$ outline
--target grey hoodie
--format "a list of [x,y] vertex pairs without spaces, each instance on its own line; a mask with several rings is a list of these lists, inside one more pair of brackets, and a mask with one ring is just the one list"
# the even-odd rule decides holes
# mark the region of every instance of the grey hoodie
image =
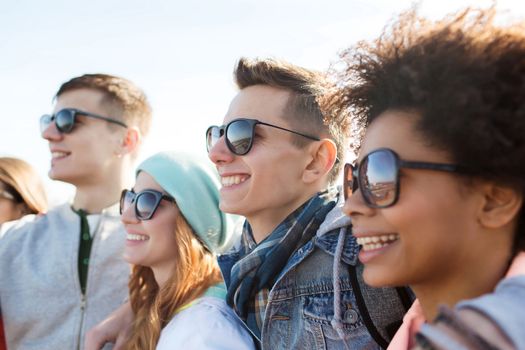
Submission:
[[128,293],[129,265],[121,258],[126,236],[118,212],[118,204],[103,210],[98,226],[94,232],[85,296],[81,292],[78,273],[78,253],[80,237],[80,217],[71,210],[70,204],[64,204],[39,217],[27,217],[8,227],[2,227],[0,231],[0,306],[6,333],[7,345],[10,350],[79,349],[83,348],[85,332],[103,319],[123,302]]

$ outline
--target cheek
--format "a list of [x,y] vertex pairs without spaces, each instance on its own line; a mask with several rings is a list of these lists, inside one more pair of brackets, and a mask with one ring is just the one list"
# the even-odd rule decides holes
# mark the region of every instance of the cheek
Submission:
[[408,249],[414,249],[429,255],[440,250],[449,250],[466,238],[469,225],[468,216],[468,210],[459,195],[438,186],[436,191],[414,191],[401,198],[394,207],[383,210],[383,216],[389,224],[400,236],[402,244]]
[[170,215],[164,215],[163,217],[155,218],[159,220],[149,220],[150,225],[145,228],[148,232],[155,240],[157,242],[170,249],[175,241],[176,227],[174,218],[170,217]]

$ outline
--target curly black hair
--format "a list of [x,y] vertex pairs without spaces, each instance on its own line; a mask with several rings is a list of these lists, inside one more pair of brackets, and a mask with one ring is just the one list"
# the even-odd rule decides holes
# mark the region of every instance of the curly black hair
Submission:
[[[326,113],[346,107],[351,112],[356,131],[353,136],[360,140],[365,128],[381,113],[390,109],[415,111],[419,114],[417,128],[432,146],[445,150],[452,156],[455,162],[472,169],[472,177],[486,179],[512,186],[523,193],[525,189],[525,28],[522,22],[500,27],[495,22],[497,11],[492,7],[487,9],[466,9],[435,22],[419,17],[415,8],[403,13],[394,23],[387,27],[378,39],[370,43],[362,42],[342,52],[338,70],[332,70],[340,84],[339,91],[325,98],[321,104]],[[522,206],[515,245],[517,250],[525,250],[525,210]]]

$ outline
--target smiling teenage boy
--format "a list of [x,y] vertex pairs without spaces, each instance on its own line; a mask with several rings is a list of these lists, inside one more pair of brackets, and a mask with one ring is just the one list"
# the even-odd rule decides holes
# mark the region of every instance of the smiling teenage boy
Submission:
[[72,184],[76,190],[73,202],[56,207],[43,216],[23,219],[8,230],[3,228],[0,241],[0,306],[5,325],[8,349],[81,349],[85,331],[101,320],[126,298],[129,267],[121,257],[126,235],[119,219],[118,204],[121,190],[130,184],[129,178],[133,173],[133,164],[143,137],[148,131],[151,118],[151,110],[144,93],[128,80],[110,75],[92,74],[74,78],[62,85],[57,93],[53,115],[43,115],[40,121],[42,137],[48,141],[51,154],[50,178]]
[[240,90],[231,103],[221,127],[213,126],[208,129],[206,137],[209,157],[215,164],[222,181],[220,207],[223,211],[244,216],[246,220],[240,245],[228,254],[218,258],[228,289],[228,301],[265,349],[313,348],[318,349],[356,349],[385,347],[406,310],[395,289],[373,289],[362,285],[361,268],[357,259],[358,246],[354,238],[347,234],[351,222],[341,213],[341,205],[337,205],[339,194],[332,185],[338,176],[346,142],[347,124],[345,111],[323,117],[317,101],[329,87],[320,74],[281,61],[268,59],[254,60],[240,59],[233,75]]

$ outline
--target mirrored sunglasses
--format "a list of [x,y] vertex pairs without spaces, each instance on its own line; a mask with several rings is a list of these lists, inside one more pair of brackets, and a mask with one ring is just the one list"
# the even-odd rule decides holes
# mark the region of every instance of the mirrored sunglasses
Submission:
[[76,120],[77,115],[80,115],[88,117],[106,121],[110,123],[116,124],[126,128],[128,127],[124,122],[111,118],[106,117],[72,108],[66,108],[59,111],[53,115],[46,114],[41,116],[40,121],[40,130],[42,134],[49,126],[54,121],[57,129],[61,133],[69,133],[73,130]]
[[398,200],[400,188],[399,173],[401,168],[420,169],[451,172],[465,172],[465,168],[455,164],[449,164],[401,160],[397,153],[390,149],[384,148],[373,151],[365,156],[360,163],[354,165],[347,163],[344,168],[343,188],[345,200],[351,196],[358,189],[359,189],[367,206],[374,208],[385,208],[393,206]]
[[175,203],[175,199],[172,197],[158,191],[149,189],[136,193],[132,190],[122,190],[120,201],[120,215],[131,206],[134,205],[136,218],[143,221],[151,219],[159,206],[161,201],[164,200]]
[[271,124],[254,119],[242,118],[231,120],[228,124],[221,126],[210,126],[206,132],[206,141],[207,151],[209,152],[222,136],[225,136],[225,141],[228,148],[233,154],[240,155],[246,155],[251,150],[255,133],[254,129],[256,125],[262,125],[271,127],[298,135],[316,141],[320,141],[320,138]]

